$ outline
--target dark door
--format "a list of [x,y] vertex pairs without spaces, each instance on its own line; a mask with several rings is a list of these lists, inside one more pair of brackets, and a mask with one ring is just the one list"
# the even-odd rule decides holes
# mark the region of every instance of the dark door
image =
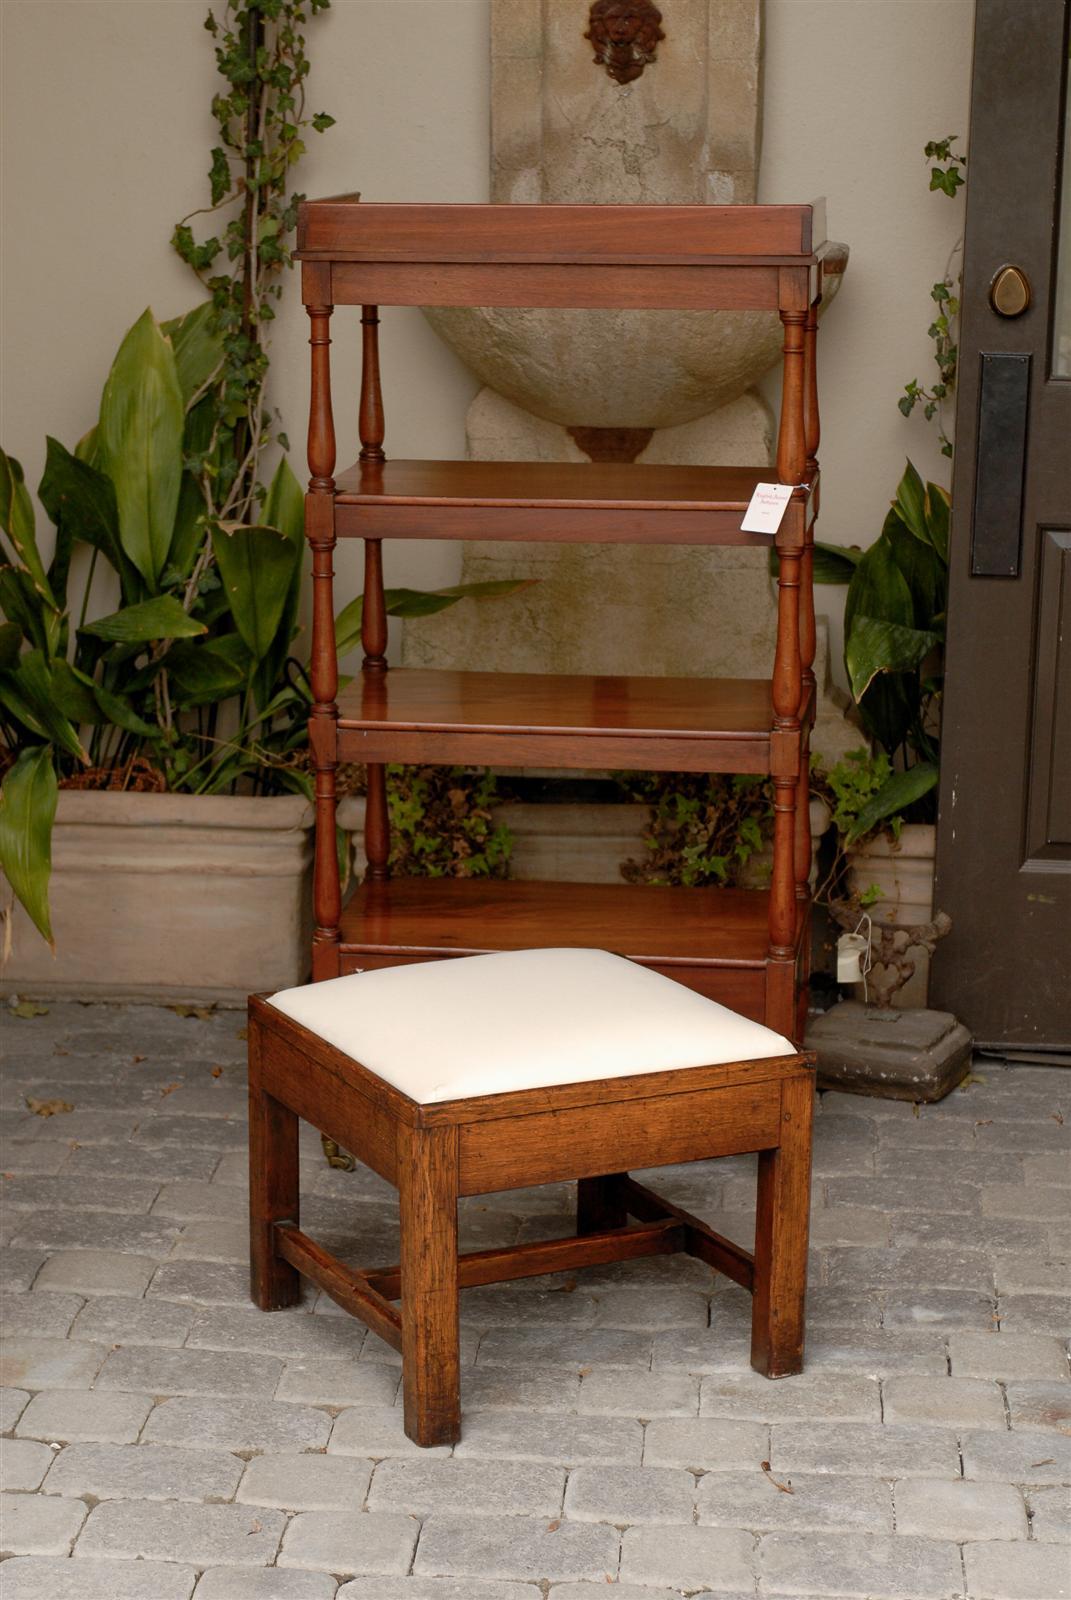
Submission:
[[981,1043],[1011,1048],[1071,1050],[1071,116],[1068,96],[1069,0],[977,0],[972,99],[945,698],[943,721],[936,903],[953,917],[953,929],[934,961],[933,1003],[958,1013]]

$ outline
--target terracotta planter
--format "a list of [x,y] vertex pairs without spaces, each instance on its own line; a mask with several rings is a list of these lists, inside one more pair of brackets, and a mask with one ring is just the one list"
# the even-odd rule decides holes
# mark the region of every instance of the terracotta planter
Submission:
[[902,926],[926,924],[932,918],[935,853],[935,826],[931,824],[907,824],[902,827],[899,839],[894,841],[885,834],[851,851],[850,881],[853,891],[860,894],[875,883],[882,891],[880,899],[868,909],[874,921]]
[[[242,1005],[250,992],[297,984],[308,974],[311,928],[312,810],[300,796],[261,798],[62,791],[53,839],[52,913],[57,949],[55,960],[19,906],[14,915],[12,952],[1,977],[5,992],[119,1000],[195,1000]],[[350,801],[340,812],[343,827],[358,827],[364,804]]]

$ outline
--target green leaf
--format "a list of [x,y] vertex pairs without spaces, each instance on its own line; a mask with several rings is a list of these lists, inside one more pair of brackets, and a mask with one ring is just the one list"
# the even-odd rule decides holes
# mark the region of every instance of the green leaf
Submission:
[[897,490],[894,505],[908,529],[919,539],[928,543],[929,537],[925,514],[925,490],[922,478],[909,460]]
[[[849,583],[863,554],[859,547],[834,545],[816,541],[813,548],[813,582],[821,584],[836,585]],[[771,576],[777,578],[779,571],[779,555],[775,545],[771,545],[769,553],[769,568]]]
[[933,789],[939,780],[937,764],[924,762],[889,777],[878,792],[863,808],[845,836],[845,843],[849,846],[876,828],[882,821],[901,814],[913,803]]
[[8,708],[29,730],[45,740],[59,745],[81,762],[88,763],[88,757],[78,737],[77,730],[58,705],[51,666],[44,653],[37,648],[23,654],[15,668],[0,672],[0,698]]
[[240,634],[257,662],[265,656],[278,632],[291,583],[300,552],[291,540],[281,531],[270,526],[216,525],[212,532],[212,543],[231,613]]
[[126,557],[119,542],[119,519],[114,487],[107,476],[68,451],[54,438],[48,437],[45,469],[38,490],[39,498],[57,528],[100,551],[119,574],[125,598],[137,592],[138,574]]
[[211,199],[214,206],[219,204],[231,186],[231,171],[225,151],[217,146],[211,153],[212,158],[209,173]]
[[194,396],[198,394],[221,367],[224,357],[223,341],[218,329],[216,310],[212,300],[207,300],[190,312],[160,324],[161,331],[170,341],[174,352],[177,376],[184,404],[188,409]]
[[52,663],[52,689],[56,705],[73,725],[98,723],[102,720],[97,701],[93,692],[92,680],[63,660],[57,660]]
[[0,524],[14,549],[17,559],[30,577],[34,587],[47,605],[54,610],[58,610],[36,542],[34,513],[21,466],[18,461],[0,450]]
[[118,507],[121,546],[149,585],[154,587],[167,557],[173,533],[181,479],[184,406],[174,351],[158,327],[149,309],[145,311],[123,340],[103,391],[99,427],[99,465],[114,485]]
[[261,511],[264,523],[279,530],[290,542],[295,552],[293,569],[278,627],[271,645],[258,665],[253,680],[253,690],[258,709],[264,709],[276,691],[296,631],[301,589],[304,546],[304,494],[285,456],[280,459]]
[[98,466],[99,440],[99,432],[98,427],[95,423],[82,437],[75,446],[74,454],[78,460],[83,461],[92,466]]
[[218,648],[222,641],[206,641],[203,645],[181,640],[167,653],[166,664],[178,688],[176,699],[185,706],[214,704],[240,692],[246,682],[248,653],[241,640],[245,662],[236,661],[232,653]]
[[926,490],[925,513],[930,542],[938,556],[947,569],[948,562],[951,510],[951,499],[946,489],[932,482],[927,482]]
[[6,774],[0,789],[0,864],[15,894],[38,930],[54,951],[49,905],[49,885],[51,870],[51,839],[58,795],[58,788],[51,745],[45,744],[24,750]]
[[[430,591],[401,588],[384,590],[387,615],[409,618],[435,614],[466,598],[483,599],[505,596],[526,587],[535,580],[511,579],[450,586]],[[359,596],[335,616],[336,652],[341,655],[356,647],[360,642],[363,597]]]
[[912,671],[941,639],[935,631],[915,629],[857,613],[846,645],[845,656],[853,696],[860,702],[873,681],[880,674]]
[[87,625],[81,632],[107,641],[128,644],[140,644],[170,639],[191,638],[208,632],[205,625],[190,616],[174,596],[161,595],[118,611]]
[[24,568],[0,567],[0,610],[8,622],[17,626],[30,644],[49,653],[49,632],[46,624],[47,618],[55,615],[47,607],[28,572]]
[[21,647],[22,633],[21,627],[15,621],[6,621],[0,624],[0,669],[10,669],[17,664]]

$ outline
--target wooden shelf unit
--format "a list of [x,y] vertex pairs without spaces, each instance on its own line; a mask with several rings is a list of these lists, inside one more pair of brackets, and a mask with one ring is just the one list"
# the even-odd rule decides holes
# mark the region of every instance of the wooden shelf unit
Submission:
[[[531,945],[600,946],[650,965],[790,1036],[802,1037],[806,1003],[809,902],[808,750],[814,711],[813,538],[819,498],[816,328],[827,246],[822,205],[716,207],[375,205],[342,196],[301,205],[297,241],[313,351],[306,530],[313,557],[312,750],[316,787],[314,980],[369,967]],[[380,304],[772,310],[784,324],[782,407],[775,468],[627,464],[386,460],[378,346]],[[779,556],[777,641],[769,681],[676,679],[389,670],[381,550],[384,537],[769,546],[767,536],[742,533],[740,524],[756,483],[773,479],[794,489],[775,541]],[[775,792],[773,867],[769,891],[690,890],[641,886],[390,879],[385,765],[390,762],[770,774]],[[336,304],[362,307],[361,458],[337,476],[330,378],[330,319]],[[334,638],[333,551],[338,538],[362,538],[365,548],[362,674],[340,694]],[[341,760],[367,763],[366,879],[343,908],[335,846],[335,768]]]

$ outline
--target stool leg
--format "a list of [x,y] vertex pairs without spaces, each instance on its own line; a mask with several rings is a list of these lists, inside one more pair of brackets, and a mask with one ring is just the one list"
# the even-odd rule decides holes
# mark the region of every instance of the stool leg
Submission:
[[401,1297],[404,1427],[407,1436],[423,1447],[457,1442],[460,1436],[460,1382],[457,1229],[457,1128],[451,1126],[428,1129],[400,1128],[397,1165],[401,1224]]
[[625,1226],[628,1219],[627,1209],[620,1190],[620,1180],[625,1174],[612,1174],[604,1176],[578,1179],[577,1190],[577,1236],[583,1236]]
[[274,1252],[274,1223],[284,1220],[299,1222],[298,1116],[262,1089],[259,1078],[260,1037],[255,1023],[251,1019],[249,1031],[249,1158],[251,1262],[251,1295],[256,1305],[266,1312],[292,1305],[301,1298],[300,1274]]
[[770,1379],[799,1373],[803,1368],[804,1316],[809,1230],[811,1147],[814,1089],[813,1074],[785,1080],[782,1087],[781,1145],[759,1154],[751,1365]]

